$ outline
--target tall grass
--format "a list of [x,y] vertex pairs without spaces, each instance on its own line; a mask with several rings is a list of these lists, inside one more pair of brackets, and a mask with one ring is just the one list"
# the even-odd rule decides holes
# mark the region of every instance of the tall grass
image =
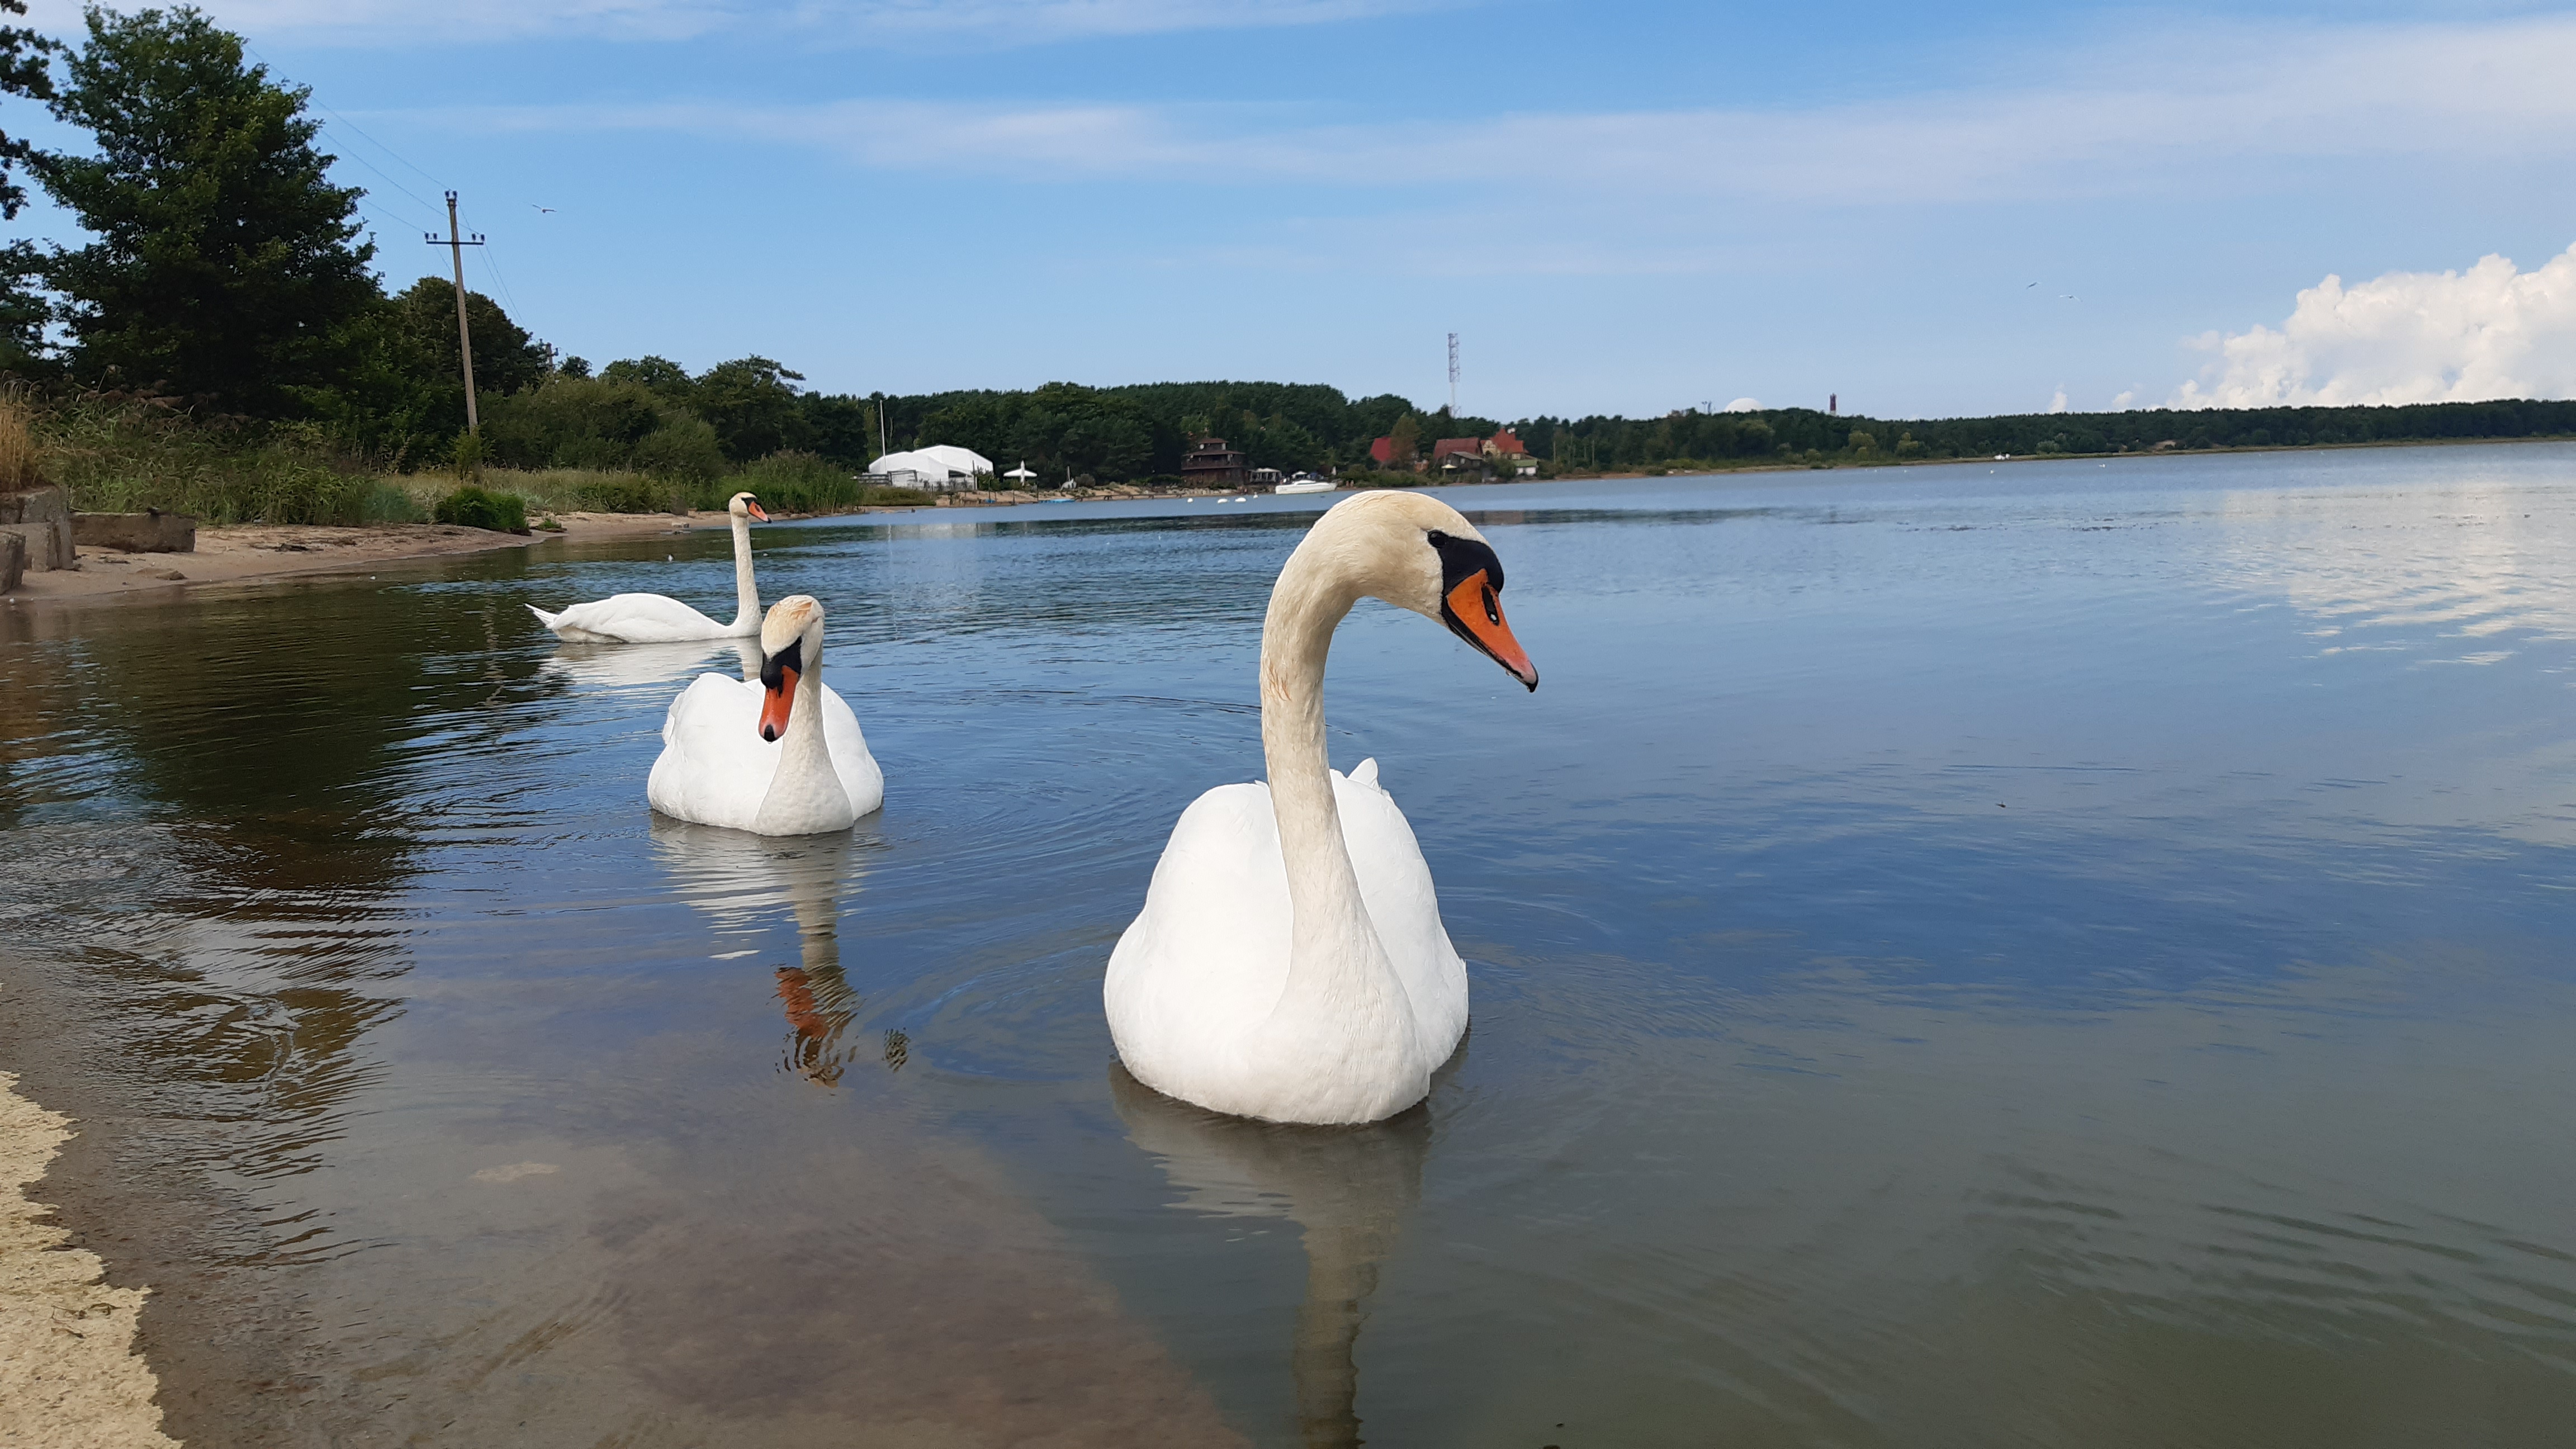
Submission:
[[23,388],[13,386],[0,393],[0,491],[14,491],[35,486],[40,480],[39,462],[32,427],[32,411]]
[[[150,399],[87,396],[23,406],[39,472],[65,488],[78,511],[129,512],[151,507],[194,515],[211,524],[258,522],[286,524],[353,524],[417,519],[421,511],[405,491],[384,485],[313,432],[193,417],[170,404]],[[0,469],[6,469],[6,422],[0,422]]]
[[744,466],[738,473],[697,486],[696,497],[699,507],[722,508],[735,492],[751,491],[768,511],[816,514],[848,511],[863,505],[920,505],[932,502],[931,494],[911,489],[865,486],[852,470],[807,452],[778,452]]

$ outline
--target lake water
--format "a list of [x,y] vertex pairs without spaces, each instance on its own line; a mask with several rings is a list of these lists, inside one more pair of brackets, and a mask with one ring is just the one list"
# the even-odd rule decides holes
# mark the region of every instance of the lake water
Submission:
[[1474,986],[1472,1034],[1424,1109],[1365,1131],[1292,1130],[1217,1119],[1149,1096],[1115,1071],[1098,984],[1178,811],[1202,789],[1261,773],[1253,668],[1269,582],[1324,498],[940,512],[757,530],[763,596],[813,592],[830,610],[827,665],[886,769],[888,806],[845,837],[779,843],[654,819],[642,798],[665,703],[718,649],[562,647],[523,610],[631,589],[730,599],[723,534],[512,553],[76,615],[0,609],[2,931],[122,1027],[91,1064],[171,1103],[169,1140],[259,1212],[228,1266],[285,1284],[321,1357],[296,1412],[367,1442],[616,1445],[2359,1446],[2563,1444],[2576,1417],[2576,694],[2576,447],[2539,445],[2050,463],[1450,489],[1508,566],[1507,609],[1545,680],[1534,696],[1425,620],[1368,603],[1341,629],[1327,691],[1337,767],[1374,755],[1418,833]]

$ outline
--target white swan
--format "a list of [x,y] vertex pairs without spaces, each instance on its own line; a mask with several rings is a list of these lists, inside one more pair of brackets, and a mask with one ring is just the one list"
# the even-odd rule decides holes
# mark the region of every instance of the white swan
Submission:
[[771,607],[760,632],[762,664],[758,683],[703,673],[671,703],[662,732],[665,745],[648,778],[647,798],[653,809],[678,819],[779,837],[842,830],[882,804],[883,776],[847,703],[821,683],[824,610],[813,597],[796,594]]
[[577,603],[556,614],[527,605],[546,627],[567,641],[589,642],[659,643],[754,635],[761,630],[761,616],[754,576],[748,525],[750,520],[769,521],[752,493],[740,491],[727,504],[734,547],[738,611],[731,624],[722,624],[679,600],[658,594],[621,593],[602,600]]
[[1411,829],[1366,760],[1346,778],[1328,767],[1320,689],[1333,630],[1363,594],[1439,619],[1534,691],[1538,675],[1499,611],[1502,565],[1482,537],[1451,507],[1417,493],[1361,493],[1324,513],[1289,559],[1275,585],[1263,632],[1260,671],[1263,741],[1270,782],[1221,786],[1202,795],[1177,822],[1139,915],[1120,939],[1107,970],[1103,1002],[1116,1049],[1131,1074],[1157,1091],[1225,1113],[1293,1123],[1342,1124],[1380,1120],[1423,1100],[1433,1071],[1453,1053],[1468,1020],[1466,972],[1441,923],[1433,882]]

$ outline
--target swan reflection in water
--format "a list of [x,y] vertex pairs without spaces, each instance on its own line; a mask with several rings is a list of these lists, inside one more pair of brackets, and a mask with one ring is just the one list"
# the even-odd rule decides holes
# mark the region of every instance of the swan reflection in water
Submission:
[[728,656],[736,660],[746,681],[757,680],[760,666],[757,636],[753,637],[643,644],[566,642],[558,645],[539,665],[542,672],[560,677],[588,692],[684,685],[711,662]]
[[[656,814],[650,822],[655,849],[680,896],[715,920],[719,937],[763,941],[783,905],[794,918],[800,939],[800,963],[771,966],[772,989],[788,1024],[779,1068],[827,1088],[837,1083],[855,1052],[842,1040],[848,1026],[864,1010],[864,1000],[845,978],[837,932],[840,895],[857,889],[859,852],[847,834],[776,839],[678,821]],[[880,1058],[890,1070],[902,1067],[909,1049],[901,1032],[888,1032]],[[720,962],[761,953],[754,943],[744,950],[716,952]]]
[[1382,1265],[1392,1253],[1403,1221],[1419,1199],[1422,1165],[1430,1135],[1430,1112],[1420,1105],[1385,1121],[1358,1127],[1293,1126],[1220,1115],[1158,1094],[1113,1062],[1108,1071],[1112,1098],[1132,1143],[1155,1157],[1171,1185],[1183,1195],[1173,1206],[1212,1216],[1286,1218],[1301,1227],[1308,1268],[1305,1293],[1296,1318],[1291,1357],[1302,1443],[1309,1449],[1344,1449],[1361,1444],[1355,1348]]

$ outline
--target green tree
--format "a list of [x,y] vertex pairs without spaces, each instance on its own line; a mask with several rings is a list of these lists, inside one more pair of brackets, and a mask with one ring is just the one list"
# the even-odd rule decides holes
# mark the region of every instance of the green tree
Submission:
[[665,399],[685,405],[693,399],[694,385],[686,370],[677,363],[655,354],[639,359],[624,359],[613,361],[600,370],[599,377],[606,381],[639,383]]
[[[39,368],[44,328],[53,311],[38,287],[43,257],[30,242],[14,239],[0,249],[0,372],[25,374]],[[46,57],[60,50],[56,43],[27,27],[0,27],[0,94],[50,101],[55,93]],[[27,195],[15,174],[37,154],[26,139],[0,130],[0,218],[15,220]],[[24,0],[0,0],[0,14],[25,15]]]
[[359,342],[353,326],[382,295],[366,267],[374,246],[357,243],[356,188],[333,185],[326,174],[334,158],[313,148],[319,123],[303,116],[307,90],[271,84],[264,66],[244,66],[242,41],[190,6],[120,15],[92,6],[85,12],[88,35],[52,105],[58,118],[92,132],[98,155],[36,155],[30,170],[98,241],[76,250],[55,249],[44,267],[48,281],[66,296],[74,373],[87,380],[157,387],[243,412],[271,416],[300,410],[341,375]]
[[790,383],[802,380],[802,375],[785,369],[775,360],[754,356],[718,364],[696,380],[692,400],[696,410],[713,428],[726,456],[736,462],[747,462],[783,450],[810,450],[815,440],[804,415],[801,395]]
[[[413,365],[424,383],[453,389],[458,394],[459,426],[463,426],[461,410],[462,381],[454,286],[448,279],[426,275],[391,300],[396,322]],[[544,381],[549,371],[544,349],[490,297],[468,289],[466,299],[477,393],[511,394]]]
[[1390,460],[1397,467],[1408,466],[1415,460],[1419,449],[1420,425],[1414,414],[1408,411],[1395,421],[1390,430]]
[[[55,93],[46,57],[60,50],[58,43],[25,26],[0,27],[0,93],[36,100],[53,100]],[[0,130],[0,218],[15,220],[27,198],[23,187],[17,181],[13,169],[28,165],[37,154],[29,141]],[[0,0],[0,14],[26,15],[23,0]]]

